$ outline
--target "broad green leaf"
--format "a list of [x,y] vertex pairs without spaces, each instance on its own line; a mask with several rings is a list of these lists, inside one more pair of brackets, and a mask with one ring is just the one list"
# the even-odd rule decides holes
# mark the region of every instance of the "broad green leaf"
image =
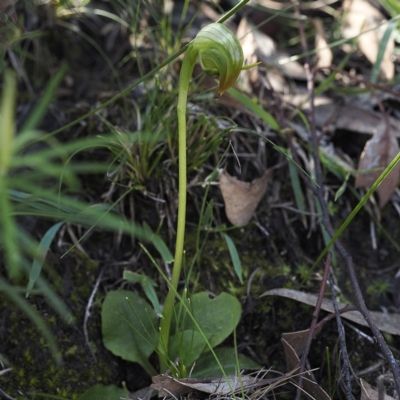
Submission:
[[[221,370],[211,352],[208,352],[201,355],[197,360],[191,376],[197,378],[205,378],[214,377],[222,374]],[[225,374],[229,375],[237,373],[237,362],[234,348],[222,347],[214,350],[216,355],[218,358],[224,369]],[[240,369],[250,369],[254,370],[261,369],[261,366],[245,355],[240,354],[238,355]]]
[[202,335],[198,331],[190,330],[185,330],[185,331],[177,333],[171,336],[169,340],[169,356],[171,361],[175,362],[178,358],[182,364],[188,368],[197,360],[205,348],[206,347],[206,343]]
[[150,305],[144,300],[136,294],[130,291],[119,290],[107,293],[102,308],[102,326],[103,340],[105,347],[113,353],[126,360],[136,362],[143,366],[147,372],[152,368],[148,361],[148,358],[157,346],[157,333],[158,319],[156,314]]
[[[239,321],[241,313],[241,306],[239,301],[233,296],[227,293],[222,293],[213,299],[205,292],[194,294],[190,300],[189,306],[197,323],[213,349],[231,334],[237,325]],[[185,329],[198,330],[188,314],[185,318]],[[176,315],[180,312],[177,308]]]
[[78,400],[119,400],[122,398],[127,398],[129,394],[126,389],[119,388],[115,385],[107,386],[99,384],[92,387],[79,397]]
[[223,233],[223,237],[224,237],[228,247],[229,252],[231,257],[235,272],[238,277],[241,284],[243,284],[243,273],[239,256],[238,252],[234,243],[231,238],[227,234]]
[[65,222],[60,222],[53,225],[45,234],[40,242],[38,251],[33,261],[32,267],[30,272],[28,285],[27,290],[26,297],[28,297],[37,279],[39,278],[43,264],[50,246],[56,234],[60,228]]

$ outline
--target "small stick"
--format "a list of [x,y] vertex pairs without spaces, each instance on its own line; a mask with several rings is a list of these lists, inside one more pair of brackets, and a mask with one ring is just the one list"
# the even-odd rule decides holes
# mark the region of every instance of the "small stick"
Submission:
[[16,399],[10,396],[0,388],[0,395],[3,396],[4,399],[9,400],[16,400]]
[[100,272],[88,301],[85,311],[83,326],[83,327],[85,342],[90,352],[95,363],[97,362],[97,359],[94,353],[90,344],[88,332],[87,327],[88,320],[91,314],[91,308],[93,304],[94,298],[97,291],[103,275],[105,268],[103,267]]
[[306,365],[306,362],[311,345],[312,339],[313,339],[316,327],[325,292],[326,286],[331,264],[331,253],[328,253],[327,258],[325,263],[324,272],[318,297],[314,312],[312,316],[312,320],[304,351],[301,358],[300,364],[299,379],[298,383],[296,396],[296,400],[300,400],[302,392],[303,378],[304,373]]
[[333,305],[335,312],[336,320],[338,328],[339,341],[340,345],[340,352],[343,363],[344,377],[344,382],[346,394],[346,398],[350,400],[354,400],[354,396],[352,394],[352,389],[350,375],[350,369],[349,360],[346,343],[344,327],[340,316],[340,312],[336,296],[334,287],[334,283],[331,275],[329,275],[328,281],[331,291]]
[[357,82],[357,83],[364,84],[367,88],[371,90],[375,89],[389,94],[395,97],[400,97],[400,93],[384,86],[377,84],[371,82],[359,77],[352,74],[344,70],[340,69],[335,66],[331,66],[327,68],[331,70],[331,71],[339,73]]

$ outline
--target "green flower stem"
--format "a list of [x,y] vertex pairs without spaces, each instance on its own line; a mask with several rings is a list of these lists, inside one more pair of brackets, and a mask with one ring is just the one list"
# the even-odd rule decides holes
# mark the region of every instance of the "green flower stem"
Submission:
[[181,69],[179,81],[179,90],[177,111],[178,119],[178,147],[179,183],[177,231],[174,264],[169,291],[164,304],[163,317],[161,321],[158,350],[160,363],[160,370],[163,374],[168,368],[168,346],[174,302],[182,266],[184,242],[186,213],[187,182],[186,139],[186,116],[187,98],[191,76],[196,62],[197,52],[190,46],[184,57]]
[[158,349],[161,373],[169,368],[168,362],[173,361],[168,358],[168,345],[175,298],[182,267],[183,256],[186,213],[186,203],[187,181],[186,171],[187,167],[186,156],[186,109],[190,80],[198,56],[201,67],[206,74],[218,77],[219,83],[219,94],[223,93],[235,83],[243,67],[244,56],[240,43],[230,30],[220,23],[212,23],[201,30],[196,37],[190,44],[183,60],[179,81],[179,93],[177,110],[178,120],[178,141],[179,175],[178,216],[174,265],[168,294],[164,306],[163,316],[160,326]]

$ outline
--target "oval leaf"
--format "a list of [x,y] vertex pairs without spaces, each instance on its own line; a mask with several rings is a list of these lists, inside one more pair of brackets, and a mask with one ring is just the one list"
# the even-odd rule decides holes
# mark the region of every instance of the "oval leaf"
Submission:
[[147,359],[154,350],[157,345],[157,315],[149,304],[144,300],[133,292],[120,290],[121,291],[112,291],[107,294],[102,307],[102,326],[103,340],[105,347],[113,353],[126,360],[136,362],[143,366],[147,364]]
[[[212,300],[206,292],[201,292],[192,296],[189,305],[192,311],[194,317],[201,330],[213,348],[219,344],[231,334],[237,325],[239,321],[241,313],[241,306],[239,301],[233,296],[227,293],[222,293]],[[198,330],[190,317],[186,315],[185,322],[185,329]]]

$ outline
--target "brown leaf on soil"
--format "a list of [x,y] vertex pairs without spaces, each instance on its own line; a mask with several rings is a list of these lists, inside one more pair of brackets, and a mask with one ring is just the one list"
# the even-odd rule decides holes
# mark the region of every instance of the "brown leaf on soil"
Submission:
[[[319,95],[315,97],[315,119],[318,127],[325,130],[328,128],[333,131],[342,129],[365,135],[373,135],[376,131],[376,127],[381,122],[382,118],[380,113],[372,110],[377,104],[375,98],[362,96],[345,98],[345,99],[329,97],[325,95]],[[286,101],[300,108],[304,111],[310,112],[308,98],[308,94],[292,94],[283,96],[283,101]],[[390,122],[391,132],[395,137],[400,138],[400,129],[398,120],[392,117],[388,117]],[[298,132],[304,140],[308,140],[308,132],[304,129],[304,133]],[[382,101],[386,97],[381,97]]]
[[231,375],[227,376],[228,380],[226,381],[224,377],[218,377],[202,379],[188,378],[183,378],[179,379],[163,374],[152,377],[152,384],[149,386],[159,392],[158,397],[172,396],[177,398],[193,391],[199,391],[205,393],[219,395],[226,395],[243,390],[251,389],[262,386],[278,383],[287,379],[293,372],[292,370],[291,372],[277,378],[267,379],[262,379],[247,375],[237,376],[239,375]]
[[[358,171],[373,170],[366,173],[358,173],[355,182],[355,187],[371,187],[382,172],[396,156],[400,150],[398,144],[396,137],[391,133],[391,129],[387,127],[384,121],[381,121],[377,128],[376,132],[371,139],[367,142],[361,155],[358,167]],[[379,195],[380,207],[383,207],[389,201],[391,196],[396,188],[400,178],[400,164],[398,163],[391,172],[384,180],[376,190]]]
[[[376,400],[380,399],[378,390],[373,387],[364,380],[360,378],[361,392],[361,400]],[[395,400],[394,398],[386,394],[384,394],[382,398],[384,400]]]
[[[364,33],[357,38],[358,45],[361,51],[373,65],[376,61],[380,44],[384,33],[388,25],[379,25],[386,20],[383,15],[366,0],[347,0],[344,2],[345,22],[345,26],[343,30],[343,36],[347,38],[357,36],[360,32],[369,31]],[[395,70],[392,58],[394,47],[394,38],[392,37],[388,41],[380,68],[381,77],[387,80],[391,80],[394,76]]]
[[[331,400],[330,396],[314,381],[311,374],[307,372],[304,373],[303,385],[304,391],[315,399],[322,400]],[[282,338],[281,341],[284,348],[286,362],[289,370],[296,368],[299,364],[300,360],[296,352],[293,348],[286,340]],[[296,382],[296,380],[293,381]]]
[[262,177],[255,179],[251,182],[243,182],[231,176],[224,170],[220,175],[220,190],[221,190],[225,205],[225,209],[228,220],[234,225],[241,227],[245,226],[250,220],[254,212],[266,191],[268,181],[273,170],[270,169],[265,171]]
[[[400,335],[400,314],[396,313],[391,314],[373,311],[370,311],[373,320],[379,330],[395,335]],[[318,297],[317,295],[306,293],[292,289],[278,288],[264,292],[260,297],[273,295],[280,296],[301,302],[315,307]],[[369,325],[358,311],[352,311],[341,314],[342,317],[360,325],[368,327]],[[321,308],[326,311],[333,313],[335,312],[331,299],[324,298]],[[344,303],[339,303],[340,310],[346,306]]]

